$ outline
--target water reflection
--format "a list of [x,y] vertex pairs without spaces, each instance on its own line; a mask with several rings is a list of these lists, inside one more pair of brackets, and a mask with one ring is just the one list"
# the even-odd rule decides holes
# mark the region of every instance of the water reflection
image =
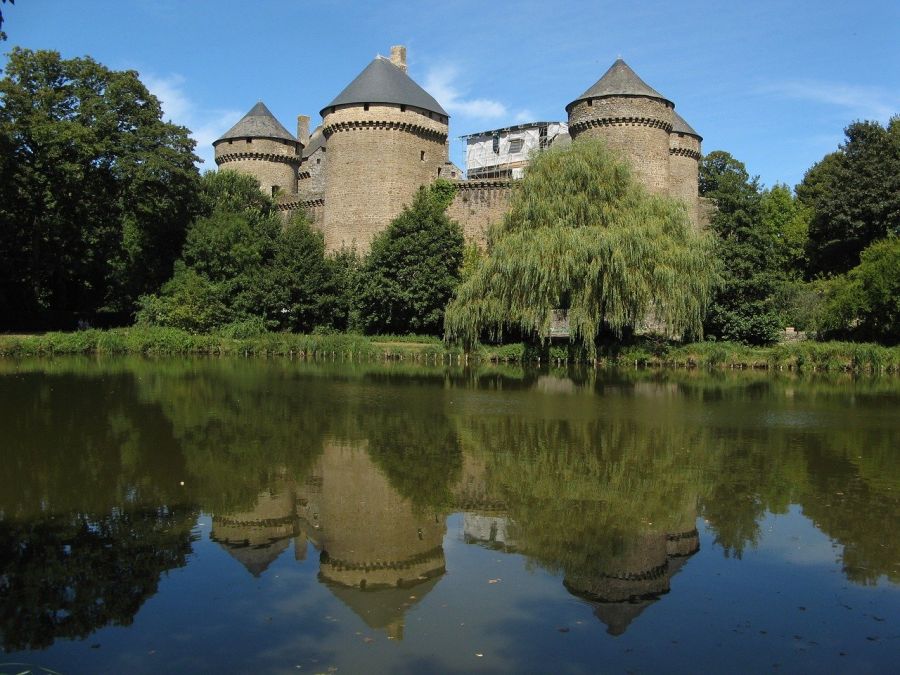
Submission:
[[512,370],[473,371],[345,366],[323,368],[286,361],[153,361],[127,359],[104,362],[65,360],[0,364],[0,424],[5,433],[0,466],[0,629],[5,650],[42,649],[60,637],[85,637],[102,625],[128,625],[167,571],[187,564],[195,536],[192,529],[200,511],[213,514],[210,538],[256,578],[292,548],[295,561],[305,561],[309,542],[318,553],[318,581],[369,626],[393,638],[403,638],[410,612],[423,603],[445,575],[446,516],[461,512],[463,542],[518,556],[558,576],[564,590],[590,604],[611,635],[621,635],[654,603],[678,586],[672,579],[699,549],[698,518],[705,519],[719,551],[738,559],[761,539],[760,522],[767,513],[784,513],[793,503],[837,544],[845,577],[854,583],[900,582],[900,539],[885,535],[900,522],[900,425],[895,418],[900,387],[892,380],[841,381],[643,373],[551,375]]

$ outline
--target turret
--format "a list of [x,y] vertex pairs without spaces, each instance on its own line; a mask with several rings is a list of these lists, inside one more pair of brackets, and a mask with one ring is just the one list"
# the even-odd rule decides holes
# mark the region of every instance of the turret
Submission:
[[234,126],[213,143],[216,164],[223,170],[232,170],[252,176],[259,181],[261,190],[274,196],[279,193],[297,195],[297,170],[301,161],[303,144],[283,127],[264,104],[260,101]]
[[622,59],[618,59],[596,83],[566,107],[569,118],[569,132],[573,139],[581,137],[600,138],[630,164],[636,177],[649,191],[659,194],[669,194],[669,134],[673,127],[674,104],[642,81]]
[[673,111],[674,119],[673,128],[670,135],[669,164],[671,195],[684,201],[695,227],[699,227],[699,187],[698,183],[699,169],[699,161],[701,157],[701,136],[677,113]]
[[417,189],[433,181],[447,159],[448,114],[433,98],[406,74],[405,48],[394,47],[391,60],[378,56],[330,103],[321,112],[323,119],[322,130],[327,146],[328,158],[325,169],[325,213],[323,227],[327,250],[337,250],[343,245],[355,245],[361,253],[367,251],[374,236],[384,230],[405,204],[410,204]]

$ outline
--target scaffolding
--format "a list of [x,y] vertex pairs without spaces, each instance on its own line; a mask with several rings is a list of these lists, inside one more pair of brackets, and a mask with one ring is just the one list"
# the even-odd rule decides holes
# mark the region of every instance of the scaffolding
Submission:
[[539,121],[468,134],[458,137],[462,144],[465,176],[469,179],[516,179],[521,177],[532,153],[547,149],[561,133],[567,133],[567,125],[562,122],[549,122]]

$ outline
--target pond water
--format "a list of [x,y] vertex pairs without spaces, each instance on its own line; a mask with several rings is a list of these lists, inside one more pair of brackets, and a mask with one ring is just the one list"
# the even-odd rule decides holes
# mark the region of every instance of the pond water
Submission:
[[900,659],[900,383],[897,379],[805,378],[740,373],[474,370],[233,358],[178,360],[68,358],[0,363],[0,673],[260,672],[264,673],[647,672],[895,672]]

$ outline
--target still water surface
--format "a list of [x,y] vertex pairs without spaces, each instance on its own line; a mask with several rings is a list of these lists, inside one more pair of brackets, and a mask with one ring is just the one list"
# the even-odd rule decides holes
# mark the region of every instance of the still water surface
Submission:
[[895,379],[804,379],[746,374],[423,369],[398,365],[319,365],[281,360],[59,359],[0,363],[0,672],[70,673],[251,672],[297,673],[612,672],[897,672],[900,646],[900,383]]

